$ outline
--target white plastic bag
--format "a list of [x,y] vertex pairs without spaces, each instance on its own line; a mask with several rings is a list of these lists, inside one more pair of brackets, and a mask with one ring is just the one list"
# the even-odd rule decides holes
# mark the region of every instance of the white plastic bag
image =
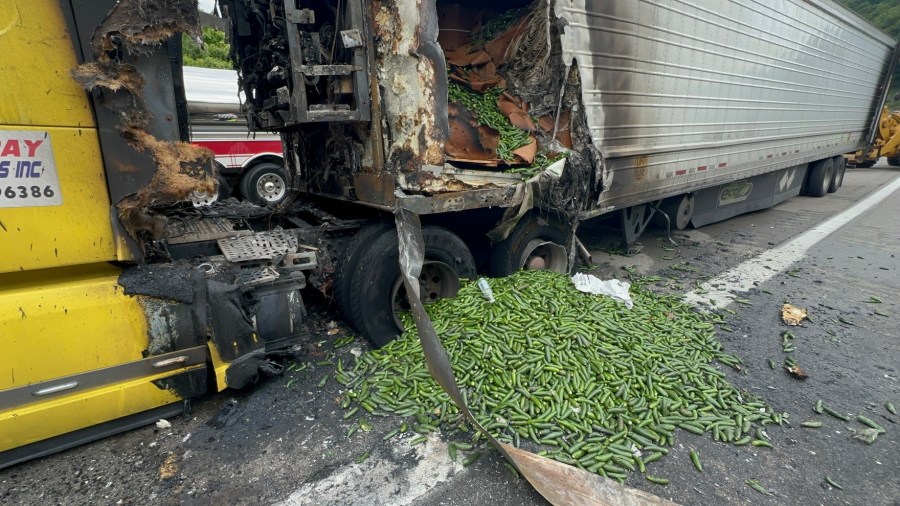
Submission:
[[616,300],[625,304],[628,309],[633,308],[633,302],[629,294],[630,283],[618,280],[619,279],[602,280],[593,275],[581,273],[577,273],[572,277],[573,285],[580,291],[597,295],[606,295]]

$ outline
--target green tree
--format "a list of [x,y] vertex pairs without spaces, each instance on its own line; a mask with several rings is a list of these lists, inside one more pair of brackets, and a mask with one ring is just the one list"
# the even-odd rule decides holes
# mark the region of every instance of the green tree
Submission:
[[[843,4],[863,17],[896,40],[900,40],[900,1],[896,0],[840,0]],[[900,92],[900,65],[893,74],[892,88],[888,96],[888,105],[894,110],[900,109],[900,98],[894,99]]]
[[183,51],[183,62],[185,66],[190,66],[219,69],[232,69],[233,65],[229,57],[230,47],[225,38],[225,33],[216,29],[207,27],[202,27],[202,37],[203,41],[202,46],[186,35],[182,35]]

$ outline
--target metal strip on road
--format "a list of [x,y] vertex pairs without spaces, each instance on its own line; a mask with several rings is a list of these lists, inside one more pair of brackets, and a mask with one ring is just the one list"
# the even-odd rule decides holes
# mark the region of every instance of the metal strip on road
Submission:
[[699,289],[686,293],[685,300],[689,303],[697,305],[706,305],[716,309],[726,307],[734,301],[731,292],[745,292],[785,271],[790,266],[803,259],[811,248],[850,222],[871,209],[900,189],[900,176],[888,184],[847,209],[810,229],[793,239],[777,247],[768,250],[724,272],[700,285]]

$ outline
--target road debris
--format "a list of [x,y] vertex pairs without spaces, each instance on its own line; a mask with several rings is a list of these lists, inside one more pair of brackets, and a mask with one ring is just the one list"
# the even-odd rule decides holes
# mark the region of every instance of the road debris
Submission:
[[645,475],[646,480],[656,484],[663,485],[665,485],[664,486],[669,484],[669,480],[665,478],[649,475]]
[[[667,453],[677,429],[737,444],[760,426],[778,423],[784,418],[762,402],[730,385],[711,360],[737,368],[740,359],[721,351],[713,323],[720,317],[694,311],[677,297],[652,293],[638,279],[631,288],[632,310],[610,298],[580,293],[566,276],[546,271],[523,271],[510,277],[491,280],[495,303],[485,302],[475,282],[465,283],[456,298],[439,300],[426,308],[446,348],[462,393],[476,418],[497,440],[538,451],[542,455],[619,481]],[[456,406],[428,374],[413,320],[404,316],[405,333],[385,347],[360,356],[353,368],[336,374],[336,380],[347,385],[352,402],[375,414],[390,413],[417,418],[412,430],[469,430]]]
[[843,487],[833,480],[833,479],[826,475],[824,478],[826,483],[832,487],[839,490],[843,490]]
[[833,417],[845,422],[849,422],[850,418],[847,416],[832,409],[827,406],[822,405],[823,412]]
[[853,438],[861,441],[865,443],[870,445],[874,443],[881,432],[873,428],[866,428],[858,431],[854,434]]
[[885,433],[885,429],[881,426],[872,420],[862,415],[858,415],[856,418],[859,422],[881,433]]
[[793,344],[794,334],[788,331],[781,332],[782,342],[782,348],[784,353],[791,353],[797,350],[796,349]]
[[479,452],[475,452],[471,454],[462,462],[463,467],[467,467],[474,463],[475,462],[481,457],[481,453]]
[[803,320],[809,318],[808,311],[807,309],[797,307],[791,304],[785,303],[782,308],[782,319],[784,323],[790,326],[799,326]]
[[785,358],[784,368],[790,375],[796,379],[803,380],[807,379],[808,375],[793,358],[789,357]]
[[167,456],[163,463],[158,470],[159,480],[167,480],[174,477],[178,473],[177,457],[175,454],[170,452]]
[[172,423],[165,419],[161,419],[156,422],[156,427],[160,429],[167,429],[172,427]]
[[818,421],[806,421],[801,423],[801,427],[808,428],[818,428],[822,427],[823,423]]
[[690,457],[695,468],[700,472],[704,471],[703,470],[702,464],[700,460],[699,455],[694,449],[690,450]]
[[749,479],[745,481],[746,484],[761,494],[769,496],[773,495],[771,491],[760,484],[759,480],[753,479]]
[[891,402],[887,402],[886,404],[885,402],[885,408],[891,413],[895,415],[897,414],[896,408],[895,407]]

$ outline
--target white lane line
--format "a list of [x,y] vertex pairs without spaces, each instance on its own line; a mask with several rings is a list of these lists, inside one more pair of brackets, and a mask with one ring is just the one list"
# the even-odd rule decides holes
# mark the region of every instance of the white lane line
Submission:
[[745,292],[781,273],[794,263],[804,258],[809,249],[836,231],[878,204],[900,188],[900,177],[893,181],[849,208],[825,221],[784,244],[766,251],[717,276],[702,284],[700,289],[685,293],[685,301],[697,305],[703,304],[717,308],[722,308],[734,301],[730,291]]

